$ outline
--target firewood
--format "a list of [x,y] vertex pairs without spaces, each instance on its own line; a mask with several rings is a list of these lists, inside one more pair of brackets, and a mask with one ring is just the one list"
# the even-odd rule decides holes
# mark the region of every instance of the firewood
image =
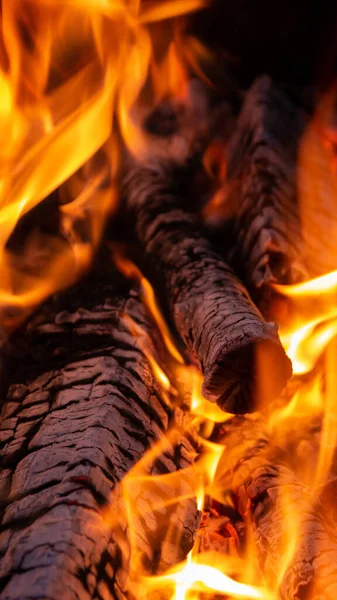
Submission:
[[[11,384],[4,400],[1,421],[1,457],[0,600],[37,598],[69,600],[126,597],[130,554],[129,539],[131,525],[126,519],[120,482],[151,446],[164,436],[168,428],[174,425],[173,410],[168,407],[145,354],[130,330],[125,314],[142,328],[148,351],[154,353],[160,342],[154,324],[140,301],[138,292],[109,266],[106,258],[94,270],[92,275],[67,292],[55,296],[39,309],[12,342],[12,347],[21,348],[22,357],[7,358],[7,364],[14,360],[17,369],[11,368]],[[133,535],[141,568],[148,572],[183,559],[192,546],[198,519],[198,511],[188,479],[183,474],[179,484],[169,490],[170,501],[174,493],[188,498],[170,508],[160,505],[159,517],[155,505],[163,502],[166,486],[156,492],[153,485],[149,494],[135,482],[132,496],[137,523]],[[194,448],[187,434],[183,433],[148,466],[151,475],[172,473],[191,464]],[[169,524],[175,543],[165,536]],[[132,589],[127,592],[132,598]]]
[[[215,251],[205,236],[203,227],[196,215],[189,211],[185,185],[186,167],[179,169],[174,162],[155,160],[150,163],[133,165],[125,177],[124,188],[127,215],[132,217],[140,249],[135,258],[144,257],[144,266],[156,289],[163,289],[170,317],[182,339],[192,353],[199,361],[204,375],[203,396],[228,412],[242,413],[254,410],[257,388],[267,396],[278,395],[291,373],[291,365],[280,343],[276,324],[265,322],[243,285],[228,266]],[[257,363],[258,357],[264,362],[264,371],[269,373],[267,389],[261,390]]]
[[[251,524],[253,537],[264,576],[274,590],[278,581],[278,597],[282,600],[305,597],[310,590],[310,597],[331,600],[336,597],[337,578],[334,566],[337,560],[337,534],[316,494],[305,485],[289,466],[289,460],[286,452],[282,449],[274,447],[260,419],[250,420],[237,418],[222,427],[222,441],[226,446],[226,458],[219,467],[218,484],[231,491],[235,508],[246,523]],[[287,558],[287,546],[290,550]]]
[[296,172],[297,153],[302,133],[310,117],[310,92],[305,98],[305,91],[279,85],[266,76],[257,79],[247,93],[236,127],[228,148],[228,163],[226,183],[226,203],[235,206],[235,213],[232,243],[229,253],[228,260],[242,276],[251,291],[273,282],[282,283],[293,283],[301,280],[307,275],[303,257],[300,220],[297,201]]

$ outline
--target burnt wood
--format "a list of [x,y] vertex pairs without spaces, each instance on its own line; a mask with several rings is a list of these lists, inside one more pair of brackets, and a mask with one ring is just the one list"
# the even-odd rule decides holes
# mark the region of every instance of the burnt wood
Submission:
[[[12,343],[23,354],[14,360],[16,369],[4,401],[1,418],[1,455],[0,600],[24,600],[41,598],[51,600],[79,600],[121,598],[138,596],[128,579],[130,552],[129,542],[130,528],[125,518],[120,482],[144,454],[175,422],[173,411],[167,405],[144,352],[130,332],[125,314],[142,328],[147,350],[153,353],[161,343],[154,325],[139,299],[138,292],[109,267],[106,256],[91,276],[66,293],[53,297],[34,315]],[[198,519],[198,513],[189,479],[183,475],[175,489],[153,484],[150,491],[136,483],[133,488],[135,522],[132,526],[136,552],[141,558],[140,566],[147,572],[156,571],[184,558],[192,546]],[[196,452],[187,434],[181,430],[181,435],[148,468],[151,475],[172,473],[191,464]],[[161,505],[167,496],[171,499],[173,494],[191,498],[170,507]]]
[[[267,581],[275,590],[275,582],[279,581],[278,596],[281,600],[293,598],[319,598],[323,600],[331,600],[336,597],[337,579],[335,567],[337,559],[337,535],[334,525],[317,496],[302,481],[290,465],[293,459],[282,449],[274,446],[260,419],[250,420],[238,418],[222,426],[222,442],[226,444],[226,459],[220,464],[218,484],[222,481],[223,489],[231,491],[235,508],[246,523],[251,524],[253,537],[262,570]],[[285,559],[286,539],[294,551],[287,565]]]
[[[147,270],[157,290],[163,289],[170,315],[180,336],[193,354],[199,361],[204,375],[203,396],[229,412],[241,413],[254,410],[257,390],[270,396],[278,395],[291,373],[291,365],[280,343],[276,324],[265,322],[243,285],[228,266],[215,251],[205,236],[203,227],[196,215],[189,211],[183,173],[172,163],[158,160],[148,164],[132,166],[124,179],[124,192],[128,216],[132,216],[137,237],[141,248],[137,256],[144,257]],[[264,369],[270,374],[266,388],[261,390],[257,363],[258,358],[264,361]]]
[[265,286],[272,282],[285,283],[294,283],[304,278],[307,274],[302,249],[301,224],[297,199],[297,159],[299,146],[302,134],[310,116],[310,91],[305,99],[305,92],[277,84],[268,75],[257,79],[247,93],[237,123],[234,133],[228,147],[228,161],[226,183],[226,203],[234,207],[235,214],[228,260],[242,276],[251,290]]

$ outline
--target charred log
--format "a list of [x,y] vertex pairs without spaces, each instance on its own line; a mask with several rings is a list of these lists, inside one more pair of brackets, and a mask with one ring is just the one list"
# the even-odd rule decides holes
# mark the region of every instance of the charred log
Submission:
[[223,426],[223,441],[226,445],[226,464],[220,464],[221,475],[219,476],[225,490],[231,490],[235,507],[244,521],[251,524],[253,536],[263,573],[273,589],[278,581],[278,597],[283,600],[312,598],[331,600],[336,596],[337,577],[335,567],[337,559],[337,535],[333,525],[319,501],[317,495],[305,485],[289,466],[289,461],[285,451],[275,447],[265,432],[260,420],[237,419]]
[[291,283],[301,280],[306,274],[303,257],[300,220],[297,202],[296,166],[298,148],[303,130],[308,121],[310,113],[308,102],[306,107],[303,91],[299,92],[297,98],[295,90],[278,85],[265,75],[256,80],[246,96],[238,121],[237,126],[228,148],[228,166],[226,184],[226,203],[235,207],[234,229],[231,248],[228,259],[243,277],[248,286],[252,291],[272,282]]
[[204,234],[203,227],[195,215],[188,211],[182,174],[173,166],[159,161],[150,165],[141,165],[131,168],[124,183],[128,214],[133,216],[136,232],[147,271],[154,282],[160,282],[156,289],[164,289],[170,315],[179,334],[195,357],[199,360],[204,375],[203,396],[229,412],[243,413],[254,409],[255,394],[260,383],[258,375],[257,360],[261,358],[266,362],[264,366],[271,374],[267,388],[260,392],[272,396],[280,392],[291,373],[291,367],[278,338],[276,324],[265,322],[244,287],[231,270],[215,252]]
[[[126,520],[120,483],[149,448],[172,426],[173,416],[153,375],[147,359],[128,329],[124,313],[142,328],[149,351],[160,345],[154,326],[139,299],[137,291],[110,268],[103,274],[104,261],[91,277],[71,290],[48,301],[29,321],[24,331],[17,335],[16,348],[20,342],[22,357],[16,361],[16,370],[4,402],[1,420],[1,452],[0,599],[5,600],[36,598],[72,600],[123,598],[126,593],[130,554],[129,538],[131,525]],[[179,485],[168,493],[191,497],[176,507],[164,508],[165,487],[151,488],[151,495],[135,486],[133,496],[137,521],[133,534],[136,553],[141,556],[141,568],[148,572],[183,559],[192,546],[198,513],[188,479],[182,475]],[[171,444],[147,468],[152,475],[171,473],[191,464],[193,448],[187,434],[180,433],[173,448]],[[174,545],[164,538],[163,523],[170,522],[170,535],[180,542]],[[160,520],[156,521],[156,502],[160,507]],[[132,588],[127,597],[134,597]]]

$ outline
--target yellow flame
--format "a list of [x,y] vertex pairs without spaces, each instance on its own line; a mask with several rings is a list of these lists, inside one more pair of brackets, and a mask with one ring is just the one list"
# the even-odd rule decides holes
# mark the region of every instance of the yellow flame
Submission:
[[326,380],[323,411],[324,409],[323,423],[320,444],[319,456],[314,481],[314,486],[318,487],[325,482],[329,473],[335,452],[337,440],[337,424],[336,401],[337,379],[336,367],[337,355],[337,342],[335,338],[329,345],[327,349],[326,364]]
[[[144,582],[148,585],[150,589],[173,588],[173,594],[170,600],[184,600],[190,597],[190,592],[197,592],[210,595],[215,593],[234,598],[248,598],[267,599],[271,597],[265,590],[238,582],[231,578],[219,569],[209,565],[214,561],[214,556],[205,554],[204,556],[200,555],[198,561],[194,561],[190,555],[185,563],[179,565],[164,575],[148,578],[144,578]],[[201,562],[202,558],[206,563]]]
[[[337,255],[334,243],[334,219],[337,207],[336,202],[337,178],[331,167],[336,158],[333,154],[333,146],[325,143],[327,111],[332,97],[323,99],[312,121],[307,128],[300,143],[298,173],[299,206],[303,246],[302,250],[309,269],[316,273],[331,269],[325,274],[296,285],[275,285],[274,289],[279,295],[275,307],[276,320],[279,308],[281,338],[287,353],[293,362],[294,381],[289,384],[288,397],[294,389],[290,402],[285,406],[269,411],[269,432],[278,446],[296,443],[293,439],[294,431],[307,435],[305,428],[307,423],[321,424],[319,444],[313,443],[312,460],[301,460],[295,466],[297,475],[313,491],[313,497],[320,494],[329,474],[335,453],[337,438],[337,423],[335,397],[336,389],[337,283]],[[278,502],[283,518],[282,531],[277,533],[283,539],[283,553],[275,589],[279,588],[298,548],[301,534],[298,529],[303,525],[299,518],[288,488],[285,482]]]
[[282,293],[289,297],[302,297],[306,298],[310,297],[314,297],[315,300],[319,300],[323,297],[325,299],[331,304],[336,297],[337,293],[337,270],[330,273],[325,274],[319,277],[298,284],[283,286],[285,285],[274,285],[274,289]]
[[[174,94],[186,75],[175,46],[173,32],[165,56],[160,57],[163,68],[151,69],[155,61],[155,50],[153,38],[154,24],[173,17],[177,18],[202,6],[201,0],[183,0],[149,3],[138,0],[36,0],[18,2],[3,0],[0,20],[1,34],[0,73],[0,128],[3,141],[0,152],[0,316],[7,327],[14,325],[47,295],[72,283],[89,265],[102,233],[106,219],[115,207],[117,196],[113,185],[119,159],[114,128],[117,118],[125,142],[132,152],[143,152],[147,140],[134,108],[147,81],[153,79],[152,90],[162,90],[152,95],[155,104],[163,93]],[[66,189],[67,204],[59,202],[60,229],[47,236],[34,229],[23,252],[9,250],[8,242],[19,220],[60,186]],[[103,146],[105,150],[105,160],[83,178],[77,177],[78,173]],[[38,252],[40,258],[35,266],[33,259]],[[5,314],[18,316],[15,322]],[[34,246],[35,254],[27,255]]]
[[[184,435],[198,436],[199,454],[190,457],[192,464],[180,471],[159,475],[151,474],[152,466],[163,453],[179,444],[182,433],[179,428],[171,428],[136,464],[125,476],[122,481],[122,494],[125,513],[127,517],[130,548],[130,587],[137,591],[137,596],[146,598],[151,591],[165,590],[165,595],[170,589],[172,600],[199,598],[201,594],[221,594],[232,597],[259,598],[270,598],[266,590],[237,581],[229,576],[231,569],[230,560],[222,555],[189,553],[186,562],[160,576],[144,576],[142,568],[142,551],[140,547],[137,532],[141,518],[141,510],[146,498],[151,498],[150,508],[151,513],[159,518],[163,510],[174,509],[195,497],[198,510],[203,511],[207,496],[223,498],[223,491],[216,482],[218,467],[225,451],[225,446],[206,439],[211,434],[214,424],[226,421],[231,415],[222,412],[219,408],[204,400],[201,394],[202,376],[199,370],[193,365],[182,364],[182,357],[176,350],[168,329],[157,305],[152,287],[136,266],[115,249],[115,256],[118,267],[126,276],[137,280],[141,285],[144,302],[156,322],[165,342],[166,347],[173,362],[170,371],[172,379],[168,378],[150,352],[146,344],[146,337],[143,329],[127,315],[122,316],[128,328],[135,337],[137,344],[147,357],[154,375],[164,391],[171,394],[175,388],[177,395],[185,399],[190,398],[190,417],[184,424]],[[244,579],[246,575],[254,581],[254,567],[251,561],[240,565],[240,576]],[[170,539],[174,532],[174,521],[165,525],[166,539]],[[111,527],[116,526],[117,516],[108,514],[105,521]],[[173,536],[175,543],[179,545],[179,541]]]
[[117,268],[127,277],[138,282],[140,284],[142,292],[142,299],[155,321],[162,336],[166,346],[171,355],[178,363],[183,364],[184,360],[174,344],[171,334],[163,317],[155,297],[154,291],[151,285],[134,263],[122,255],[121,251],[114,245],[114,258]]
[[281,295],[289,299],[293,313],[292,321],[281,328],[281,337],[287,352],[293,363],[294,374],[303,374],[311,371],[317,360],[327,345],[337,333],[337,310],[336,306],[337,286],[337,270],[321,277],[310,280],[301,284],[288,286],[278,285],[273,286]]
[[320,277],[294,286],[275,286],[276,290],[286,298],[289,304],[292,321],[281,326],[281,337],[287,352],[293,363],[294,373],[298,376],[303,376],[311,372],[317,364],[318,359],[326,352],[327,356],[314,376],[300,385],[288,406],[274,412],[270,417],[270,425],[272,429],[276,427],[305,415],[311,416],[316,415],[322,417],[322,427],[319,451],[316,467],[313,466],[310,481],[305,482],[314,489],[318,489],[325,481],[330,469],[334,454],[337,440],[337,426],[334,395],[336,387],[335,367],[336,353],[337,317],[336,301],[337,283],[337,272],[335,271]]
[[[2,47],[0,57],[0,128],[3,138],[0,148],[0,311],[21,309],[20,319],[41,300],[56,290],[71,284],[88,267],[100,240],[106,219],[115,208],[117,197],[115,182],[121,150],[118,146],[115,128],[117,120],[124,145],[138,157],[146,152],[148,138],[142,128],[140,107],[143,92],[153,105],[166,96],[184,97],[187,72],[181,52],[198,71],[196,55],[207,57],[201,45],[191,37],[183,41],[175,32],[156,41],[153,26],[161,21],[178,17],[203,6],[203,0],[173,0],[149,2],[138,0],[33,0],[18,2],[3,0],[1,16]],[[160,439],[126,476],[121,483],[121,492],[128,524],[132,568],[139,578],[142,574],[136,531],[140,516],[135,507],[134,496],[147,494],[151,501],[157,485],[168,492],[157,499],[152,508],[157,511],[195,496],[199,510],[203,507],[206,493],[210,492],[224,447],[199,437],[200,454],[194,466],[168,475],[152,475],[151,470],[155,461],[180,443],[182,432],[177,426]],[[140,281],[143,299],[159,329],[174,365],[177,388],[186,388],[191,399],[192,415],[184,431],[198,436],[202,424],[222,422],[229,417],[201,397],[201,377],[196,368],[185,364],[159,309],[151,286],[134,265],[120,259],[117,264],[125,274]],[[238,597],[265,598],[263,591],[231,579],[223,569],[196,560],[191,554],[187,562],[172,575],[166,574],[165,586],[175,581],[178,599],[198,591],[211,591]],[[35,231],[29,234],[22,253],[10,251],[9,241],[20,220],[59,187],[57,212],[60,223],[53,236]],[[125,324],[135,336],[135,341],[144,353],[169,405],[175,384],[146,345],[145,336],[139,325],[124,315]],[[116,526],[118,514],[106,516],[106,526]],[[150,578],[149,585],[156,584],[156,578]],[[1,320],[10,327],[4,315]],[[224,169],[218,173],[223,178]]]
[[285,421],[292,419],[297,416],[304,416],[309,414],[314,415],[320,415],[323,407],[323,401],[321,379],[321,375],[319,374],[312,380],[307,383],[303,382],[298,390],[294,394],[289,402],[279,409],[274,409],[269,418],[270,431],[274,433],[277,428],[281,426],[286,427]]
[[[168,377],[157,361],[154,357],[146,342],[146,336],[141,326],[136,323],[129,314],[124,314],[123,319],[130,332],[134,336],[137,341],[138,345],[146,357],[150,365],[153,374],[156,379],[165,393],[173,389],[170,381]],[[168,404],[170,404],[167,394],[165,398]]]

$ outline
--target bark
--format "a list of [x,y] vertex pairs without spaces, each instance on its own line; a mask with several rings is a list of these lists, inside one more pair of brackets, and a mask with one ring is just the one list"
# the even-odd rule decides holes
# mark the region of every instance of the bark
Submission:
[[303,130],[308,121],[310,114],[309,107],[305,105],[305,94],[294,89],[276,84],[269,77],[265,76],[256,80],[247,93],[235,130],[228,149],[228,166],[226,184],[226,203],[235,207],[233,242],[228,259],[242,275],[249,288],[253,291],[272,282],[291,283],[301,280],[307,275],[303,257],[300,221],[297,200],[297,174],[296,169],[298,148]]
[[[283,449],[275,448],[272,441],[265,432],[260,420],[241,420],[237,419],[223,426],[222,442],[226,444],[226,458],[219,467],[219,480],[225,489],[231,489],[235,507],[246,523],[251,523],[253,537],[263,573],[272,589],[275,589],[275,583],[279,581],[278,596],[281,600],[302,599],[309,597],[313,600],[331,600],[336,597],[337,585],[337,574],[335,566],[337,559],[337,535],[334,527],[315,494],[305,485],[289,466],[289,458]],[[292,548],[287,560],[286,550]]]
[[[1,463],[0,600],[26,600],[30,599],[73,600],[124,598],[129,584],[128,597],[138,597],[127,578],[130,556],[130,534],[134,539],[133,551],[140,555],[139,570],[152,571],[184,558],[192,546],[198,515],[191,482],[184,476],[170,489],[153,484],[150,491],[135,482],[133,487],[134,519],[127,523],[120,482],[150,447],[163,436],[174,420],[172,410],[167,406],[144,353],[130,332],[124,317],[125,313],[142,327],[148,350],[155,354],[154,346],[161,345],[154,326],[139,299],[137,291],[111,270],[104,271],[105,260],[93,275],[69,291],[50,300],[30,319],[24,331],[18,334],[14,346],[20,342],[22,357],[16,360],[17,367],[3,405],[1,424]],[[187,434],[178,432],[177,440],[148,465],[151,475],[171,473],[191,464],[194,449]],[[161,506],[167,496],[175,495],[184,494],[190,498],[170,507]],[[178,541],[173,546],[172,535]]]
[[145,257],[146,269],[157,289],[164,289],[169,313],[180,336],[193,354],[199,361],[204,375],[203,396],[229,412],[245,412],[253,410],[256,391],[260,384],[257,360],[261,358],[271,374],[267,388],[262,391],[269,397],[279,394],[291,372],[291,367],[278,338],[277,325],[265,322],[244,287],[231,270],[215,252],[205,236],[202,226],[196,216],[189,212],[184,201],[184,183],[182,173],[167,162],[159,162],[131,167],[124,183],[128,214],[133,216],[137,236],[141,246],[140,255]]

